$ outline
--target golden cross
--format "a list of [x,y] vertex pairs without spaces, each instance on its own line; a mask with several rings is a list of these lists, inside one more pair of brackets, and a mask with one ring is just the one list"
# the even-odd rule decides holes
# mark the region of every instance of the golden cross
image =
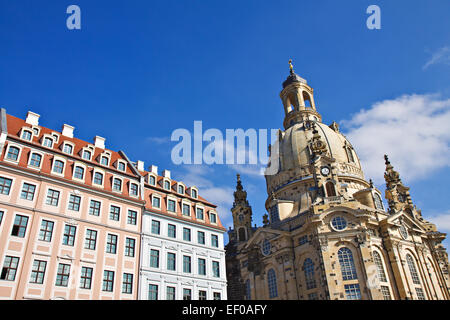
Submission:
[[291,74],[293,71],[292,59],[289,59],[289,65]]

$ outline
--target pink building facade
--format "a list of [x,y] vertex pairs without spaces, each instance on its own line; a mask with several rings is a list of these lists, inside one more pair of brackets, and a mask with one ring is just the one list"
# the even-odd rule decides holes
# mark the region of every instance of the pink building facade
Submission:
[[64,124],[61,132],[39,126],[39,115],[29,112],[25,120],[8,115],[3,108],[1,112],[0,136],[0,299],[137,299],[138,288],[141,217],[144,200],[141,191],[140,178],[132,164],[122,152],[115,152],[105,148],[105,139],[97,136],[91,144],[73,137],[73,127]]

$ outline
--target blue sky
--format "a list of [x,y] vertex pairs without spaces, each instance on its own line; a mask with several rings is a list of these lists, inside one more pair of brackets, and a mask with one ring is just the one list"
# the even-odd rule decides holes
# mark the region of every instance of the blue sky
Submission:
[[[107,148],[125,151],[130,158],[171,170],[173,178],[198,185],[201,194],[219,205],[222,219],[227,228],[231,223],[230,209],[236,173],[240,171],[254,214],[254,223],[261,225],[266,195],[265,181],[252,166],[238,168],[224,165],[206,166],[176,166],[171,161],[170,152],[175,143],[170,141],[171,133],[178,128],[193,130],[193,121],[202,120],[204,129],[216,128],[224,132],[228,128],[282,129],[283,110],[279,96],[282,81],[288,76],[288,59],[293,58],[296,73],[305,78],[314,89],[316,106],[326,124],[337,121],[360,155],[366,171],[383,192],[384,153],[390,154],[390,160],[411,190],[412,198],[425,217],[439,222],[439,230],[450,232],[450,208],[448,196],[450,130],[448,124],[450,109],[450,1],[345,1],[345,5],[337,1],[83,1],[0,1],[0,105],[13,115],[24,117],[28,110],[40,113],[42,125],[59,130],[64,122],[75,126],[75,136],[90,142],[96,134],[105,137]],[[81,8],[81,30],[68,30],[66,8],[73,3]],[[381,8],[381,30],[368,30],[366,8],[373,3]]]

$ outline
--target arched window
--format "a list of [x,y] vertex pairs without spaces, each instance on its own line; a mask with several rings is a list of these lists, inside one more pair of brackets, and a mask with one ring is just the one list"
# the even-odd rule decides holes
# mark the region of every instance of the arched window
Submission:
[[82,180],[84,176],[84,168],[79,166],[77,166],[75,167],[74,176],[77,180],[78,179]]
[[251,280],[247,279],[246,284],[246,300],[251,300],[251,292],[250,281]]
[[15,161],[19,160],[18,159],[18,158],[20,150],[18,147],[11,146],[8,151],[7,158],[7,159]]
[[53,170],[53,172],[57,173],[62,174],[64,169],[64,162],[60,160],[55,160]]
[[375,208],[377,209],[384,210],[382,202],[381,197],[378,193],[374,193],[374,200]]
[[272,269],[271,268],[268,272],[268,277],[267,275],[269,294],[269,298],[274,298],[278,296],[277,287],[277,283],[275,271]]
[[348,161],[349,162],[355,162],[354,159],[352,149],[349,147],[345,147],[346,153],[347,153]]
[[36,153],[32,153],[30,161],[30,165],[36,167],[40,167],[41,163],[42,157],[41,155]]
[[246,235],[245,228],[241,227],[243,228],[239,228],[238,235],[239,238],[238,241],[246,241]]
[[356,268],[354,262],[352,253],[350,249],[345,247],[344,247],[338,250],[338,257],[341,268],[341,269],[343,280],[352,280],[357,279]]
[[303,90],[303,94],[302,92],[305,108],[312,108],[312,104],[311,99],[308,93],[304,91]]
[[119,178],[114,178],[113,181],[113,190],[117,191],[121,191],[122,187],[122,180],[118,179]]
[[311,289],[316,288],[316,283],[314,275],[314,265],[313,261],[309,258],[307,258],[304,262],[303,266],[304,274],[305,274],[306,286],[307,289]]
[[95,172],[94,177],[94,184],[101,185],[103,184],[103,174],[98,172]]
[[421,284],[418,273],[417,272],[413,257],[409,254],[407,254],[406,257],[407,262],[408,266],[411,276],[413,283],[419,285]]
[[330,181],[328,182],[327,182],[325,186],[326,186],[326,190],[327,196],[328,197],[336,196],[336,193],[334,184]]
[[387,282],[387,279],[383,264],[382,259],[380,255],[377,251],[374,251],[373,254],[374,262],[377,268],[377,271],[380,283],[381,282]]

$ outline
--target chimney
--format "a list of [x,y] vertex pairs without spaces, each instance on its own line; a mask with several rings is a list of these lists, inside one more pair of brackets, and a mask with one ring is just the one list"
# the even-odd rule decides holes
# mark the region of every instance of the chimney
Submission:
[[144,171],[144,162],[140,160],[138,160],[136,164],[138,172],[139,171]]
[[170,179],[170,176],[171,174],[169,170],[164,170],[162,173],[163,177]]
[[150,172],[154,173],[154,174],[158,175],[158,167],[154,165],[151,165],[149,168]]
[[31,111],[28,111],[27,115],[26,120],[25,120],[27,124],[38,126],[39,122],[40,115]]
[[64,124],[63,127],[62,131],[62,135],[67,136],[65,137],[73,138],[73,133],[74,127],[67,124]]
[[105,149],[105,143],[106,139],[102,137],[98,136],[95,136],[94,140],[94,144],[96,148]]

